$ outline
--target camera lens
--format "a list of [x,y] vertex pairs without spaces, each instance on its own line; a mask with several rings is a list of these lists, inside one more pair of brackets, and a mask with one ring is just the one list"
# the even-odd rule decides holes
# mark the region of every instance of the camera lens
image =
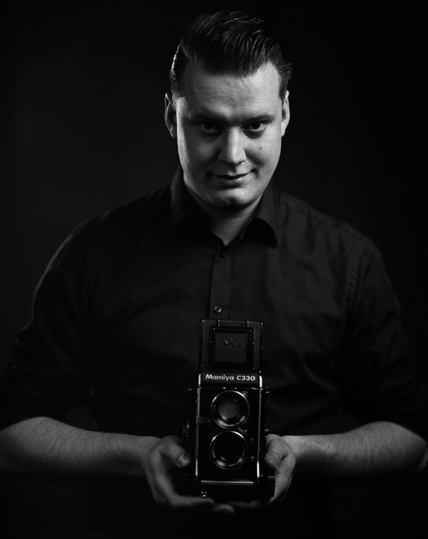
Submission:
[[247,398],[243,393],[233,390],[228,390],[216,395],[212,402],[211,407],[212,416],[215,422],[220,426],[224,428],[237,426],[243,423],[247,420],[249,413],[249,404]]
[[249,446],[243,434],[236,431],[222,431],[213,437],[210,444],[210,452],[213,462],[219,467],[225,469],[237,468],[243,464],[247,458]]

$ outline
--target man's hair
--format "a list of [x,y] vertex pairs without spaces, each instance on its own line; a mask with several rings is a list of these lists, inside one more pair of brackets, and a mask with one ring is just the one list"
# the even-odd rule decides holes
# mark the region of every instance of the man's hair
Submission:
[[254,15],[245,12],[235,11],[221,11],[213,13],[207,13],[199,16],[186,27],[182,35],[180,43],[173,59],[170,74],[170,88],[173,97],[182,97],[185,91],[183,79],[184,70],[190,61],[199,64],[212,73],[225,73],[240,76],[247,76],[253,74],[266,63],[271,62],[278,71],[280,79],[279,95],[282,101],[285,97],[288,82],[291,76],[291,63],[285,60],[282,50],[278,32],[272,29],[265,21]]

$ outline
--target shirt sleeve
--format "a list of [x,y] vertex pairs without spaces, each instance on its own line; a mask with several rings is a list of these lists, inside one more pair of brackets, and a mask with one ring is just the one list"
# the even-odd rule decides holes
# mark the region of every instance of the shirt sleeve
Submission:
[[375,246],[368,240],[364,240],[354,252],[354,269],[349,291],[349,306],[346,343],[338,366],[342,401],[346,410],[363,423],[374,421],[390,421],[401,425],[428,439],[428,398],[426,389],[416,375],[414,359],[408,349],[408,343],[400,321],[400,308],[385,270],[382,258]]
[[31,417],[46,416],[64,420],[66,411],[82,405],[87,399],[89,392],[89,385],[87,369],[87,358],[89,351],[90,318],[87,298],[89,285],[84,256],[80,247],[82,225],[71,234],[53,257],[37,287],[33,301],[31,322],[19,333],[16,346],[2,376],[0,390],[0,429],[4,427]]

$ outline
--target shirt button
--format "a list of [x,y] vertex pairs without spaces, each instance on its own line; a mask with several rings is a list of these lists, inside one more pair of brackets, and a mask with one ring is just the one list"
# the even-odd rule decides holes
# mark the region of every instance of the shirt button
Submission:
[[214,309],[215,313],[219,314],[223,311],[222,310],[221,306],[215,306]]
[[220,257],[222,258],[226,257],[226,252],[225,250],[221,250],[220,253]]

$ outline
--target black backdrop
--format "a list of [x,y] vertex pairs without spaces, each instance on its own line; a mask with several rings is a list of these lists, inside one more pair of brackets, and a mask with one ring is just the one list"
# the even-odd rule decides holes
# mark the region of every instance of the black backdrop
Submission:
[[[283,154],[275,178],[279,187],[307,201],[319,209],[347,221],[371,237],[379,246],[402,306],[403,317],[422,377],[428,381],[427,347],[427,228],[426,114],[427,87],[425,83],[427,11],[417,3],[282,2],[251,2],[189,1],[178,7],[154,2],[91,2],[85,7],[69,2],[46,4],[14,2],[13,8],[3,6],[2,35],[0,230],[1,277],[0,282],[0,354],[8,356],[18,329],[27,321],[33,290],[50,256],[76,223],[168,182],[178,165],[175,146],[163,125],[163,95],[167,88],[167,74],[183,23],[202,9],[243,8],[256,11],[274,22],[286,38],[294,72],[290,87],[291,120],[284,142]],[[426,506],[428,495],[426,474],[408,482],[367,488],[339,488],[333,500],[343,538],[356,538],[370,531],[380,537],[424,537],[427,530]],[[2,480],[2,490],[8,496],[0,520],[0,530],[12,522],[16,533],[7,537],[26,537],[24,530],[43,530],[45,537],[78,537],[84,511],[84,493],[78,489],[65,489],[14,479]],[[77,415],[72,420],[84,425],[85,418]]]

